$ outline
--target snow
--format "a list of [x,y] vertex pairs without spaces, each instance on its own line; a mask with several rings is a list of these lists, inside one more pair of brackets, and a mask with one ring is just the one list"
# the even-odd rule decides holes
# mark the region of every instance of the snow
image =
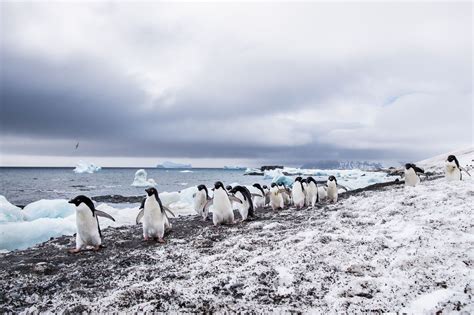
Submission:
[[93,163],[81,161],[79,161],[76,165],[76,166],[73,170],[74,172],[79,174],[86,173],[92,174],[101,170],[101,167],[97,166]]
[[159,168],[176,169],[188,168],[192,168],[192,165],[190,164],[175,163],[175,162],[166,161],[156,166]]
[[136,171],[133,183],[132,182],[131,186],[138,187],[154,187],[158,184],[153,180],[155,179],[147,179],[147,173],[144,169],[140,169]]
[[23,214],[20,208],[12,204],[2,195],[0,195],[0,223],[5,222],[23,221]]

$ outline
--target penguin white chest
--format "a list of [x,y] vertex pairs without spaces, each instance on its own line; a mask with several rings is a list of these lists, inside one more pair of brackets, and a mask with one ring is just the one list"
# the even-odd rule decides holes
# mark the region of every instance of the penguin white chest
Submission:
[[92,210],[85,204],[81,203],[76,208],[76,217],[77,235],[76,240],[81,246],[80,247],[89,245],[96,246],[101,244],[101,240],[99,232],[97,217],[93,216]]
[[304,206],[305,199],[305,195],[302,188],[302,184],[298,183],[300,182],[296,182],[293,184],[292,191],[292,198],[294,203],[296,207],[300,208]]
[[203,190],[201,190],[197,192],[194,199],[194,208],[197,213],[197,214],[202,215],[204,207],[207,201],[206,192]]
[[226,223],[232,223],[234,220],[234,216],[232,208],[231,203],[227,194],[224,190],[220,189],[216,189],[214,193],[213,208],[213,221],[214,225]]
[[284,207],[284,203],[282,194],[279,191],[278,187],[274,187],[270,189],[270,204],[273,210],[281,208],[282,210]]
[[419,177],[413,169],[414,168],[409,168],[411,169],[405,170],[405,185],[414,187],[420,182],[420,178]]
[[165,226],[165,220],[166,218],[162,212],[159,204],[155,197],[151,196],[146,199],[144,206],[143,227],[143,231],[144,237],[148,237],[152,238],[156,237],[161,238],[164,236]]
[[460,170],[454,162],[446,162],[445,171],[445,176],[446,180],[451,181],[456,181],[461,180],[461,172]]
[[333,181],[328,181],[327,184],[328,188],[327,189],[327,197],[330,201],[335,202],[337,202],[338,195],[338,191],[336,183]]

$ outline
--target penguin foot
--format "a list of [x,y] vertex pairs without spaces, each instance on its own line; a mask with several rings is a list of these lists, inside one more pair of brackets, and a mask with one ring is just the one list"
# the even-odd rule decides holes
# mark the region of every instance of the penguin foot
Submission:
[[162,238],[158,238],[158,242],[161,243],[166,243],[166,241]]
[[146,236],[144,236],[144,241],[148,241],[150,239]]
[[100,246],[99,244],[98,246],[94,246],[93,249],[93,251],[99,251],[101,247]]
[[80,252],[80,249],[74,248],[75,249],[71,249],[70,248],[69,253],[75,254]]

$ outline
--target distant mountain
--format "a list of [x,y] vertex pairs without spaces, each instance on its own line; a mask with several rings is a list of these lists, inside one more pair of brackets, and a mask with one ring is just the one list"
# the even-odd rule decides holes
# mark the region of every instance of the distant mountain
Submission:
[[192,168],[192,165],[190,164],[184,164],[176,163],[168,161],[166,161],[162,163],[157,165],[157,168],[175,169],[185,169]]
[[301,168],[306,169],[353,169],[370,170],[374,170],[383,168],[383,165],[381,163],[364,161],[348,161],[326,160],[323,160],[314,162],[310,163],[307,163],[301,166]]

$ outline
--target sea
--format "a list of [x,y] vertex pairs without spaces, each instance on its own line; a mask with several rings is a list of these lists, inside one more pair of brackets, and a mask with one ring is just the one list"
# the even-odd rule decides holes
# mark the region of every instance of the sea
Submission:
[[[85,195],[90,197],[108,195],[136,196],[145,195],[144,188],[131,187],[137,168],[104,168],[97,172],[90,174],[86,173],[80,174],[73,173],[73,168],[49,168],[43,167],[39,168],[27,167],[2,167],[0,171],[0,194],[13,204],[22,206],[41,199],[70,199],[78,195]],[[217,181],[222,181],[225,185],[237,182],[244,185],[250,185],[254,183],[268,184],[268,180],[264,180],[262,176],[244,176],[245,170],[238,170],[210,168],[176,169],[144,168],[150,178],[154,179],[157,183],[158,192],[170,192],[179,191],[185,188],[202,184],[210,187]]]

